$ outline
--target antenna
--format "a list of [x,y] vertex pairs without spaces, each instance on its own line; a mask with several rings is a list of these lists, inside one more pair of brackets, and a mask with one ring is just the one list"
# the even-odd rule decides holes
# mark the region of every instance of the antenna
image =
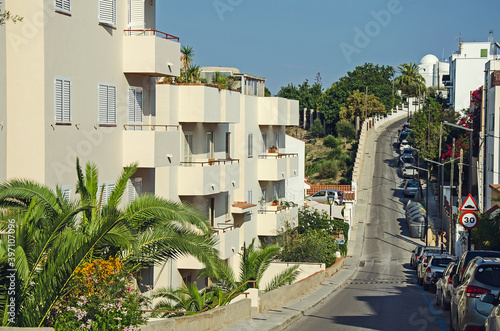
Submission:
[[493,40],[493,35],[494,31],[495,30],[491,29],[489,31],[489,36],[488,40],[491,44],[492,43],[494,39]]
[[462,39],[462,32],[460,32],[459,35],[459,37],[457,38],[459,42],[459,53],[461,50],[461,45],[463,40]]
[[442,56],[442,62],[444,62],[444,52],[445,52],[443,47]]

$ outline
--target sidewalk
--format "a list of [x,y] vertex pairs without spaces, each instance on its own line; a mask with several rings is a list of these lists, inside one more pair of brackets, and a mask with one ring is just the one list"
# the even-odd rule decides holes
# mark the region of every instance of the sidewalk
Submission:
[[[312,290],[295,300],[291,301],[282,307],[278,307],[267,312],[257,314],[250,319],[224,328],[223,331],[236,330],[267,330],[271,331],[279,330],[283,330],[298,319],[326,301],[331,297],[354,276],[358,268],[364,240],[365,220],[370,219],[368,214],[369,210],[368,205],[371,182],[373,177],[373,171],[374,167],[373,163],[375,158],[367,158],[363,163],[360,174],[360,182],[358,185],[358,197],[353,226],[350,231],[347,256],[344,261],[344,267],[330,278],[326,278],[325,281]],[[385,127],[395,121],[388,121],[376,129],[371,135],[367,143],[367,150],[375,150],[375,144],[378,136]]]

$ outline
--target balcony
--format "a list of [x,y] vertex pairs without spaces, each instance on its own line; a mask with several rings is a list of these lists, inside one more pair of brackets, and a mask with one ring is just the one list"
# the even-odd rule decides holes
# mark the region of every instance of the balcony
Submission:
[[180,133],[177,126],[163,125],[124,125],[123,138],[123,166],[129,165],[134,162],[139,162],[139,167],[150,168],[175,165],[179,165],[180,145]]
[[126,74],[139,74],[157,77],[168,76],[173,76],[178,77],[180,74],[181,61],[180,60],[180,47],[179,38],[156,30],[124,30],[125,34],[123,44],[123,72]]
[[259,236],[276,236],[279,231],[284,228],[287,222],[293,227],[297,226],[298,222],[298,206],[295,205],[287,208],[281,208],[281,206],[266,206],[260,210],[259,210],[257,218],[258,223],[257,227],[257,231]]
[[297,176],[298,172],[298,154],[294,153],[268,153],[259,155],[258,166],[258,181],[277,181],[282,180],[288,178]]
[[240,93],[235,91],[225,90],[219,90],[218,88],[201,85],[189,84],[179,86],[179,122],[194,123],[202,122],[205,123],[236,123],[240,121]]
[[299,103],[295,100],[289,100],[277,97],[268,97],[264,98],[259,98],[258,103],[258,125],[299,125]]
[[214,228],[214,233],[218,239],[218,243],[215,248],[219,251],[220,259],[226,259],[238,253],[240,248],[239,241],[240,233],[240,229],[236,228],[232,225],[221,224],[217,224],[217,227]]
[[222,159],[218,160],[207,160],[199,161],[181,162],[181,167],[179,167],[179,181],[178,194],[182,196],[195,196],[217,194],[223,191],[227,191],[230,185],[234,187],[238,186],[240,168],[238,159]]

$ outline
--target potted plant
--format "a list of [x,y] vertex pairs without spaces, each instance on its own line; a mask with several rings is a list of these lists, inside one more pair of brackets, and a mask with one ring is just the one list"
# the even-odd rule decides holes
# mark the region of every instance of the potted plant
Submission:
[[277,198],[274,198],[273,203],[272,201],[272,206],[277,206],[279,202]]
[[277,147],[275,146],[271,146],[268,151],[270,153],[276,153],[277,149]]

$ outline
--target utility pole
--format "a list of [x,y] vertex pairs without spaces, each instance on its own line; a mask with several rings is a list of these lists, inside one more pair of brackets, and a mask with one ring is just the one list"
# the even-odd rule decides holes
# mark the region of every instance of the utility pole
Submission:
[[[454,161],[453,161],[451,163],[450,185],[450,190],[449,211],[449,254],[453,254],[451,242],[451,238],[453,238],[453,224],[454,220],[453,213],[453,192],[454,170]],[[452,153],[451,159],[454,160],[453,159],[455,155],[455,138],[453,138]]]
[[[460,149],[460,154],[459,173],[459,181],[458,200],[458,207],[459,209],[462,204],[462,185],[463,167],[463,149]],[[456,225],[454,222],[454,227],[456,230]],[[453,244],[455,245],[455,240],[453,240]]]
[[[438,154],[440,158],[441,162],[443,161],[441,157],[442,153],[442,133],[443,125],[442,121],[440,125],[439,146],[439,150]],[[443,202],[442,194],[442,190],[443,189],[439,190],[439,200],[438,198],[439,204],[439,216],[442,221],[442,210],[441,206],[443,205],[442,200]],[[443,166],[440,166],[442,167],[438,170],[439,177],[439,181],[442,185],[443,181],[444,172],[443,170]]]
[[394,100],[394,96],[395,80],[395,70],[393,67],[393,74],[392,91],[392,110],[394,110],[395,105]]
[[482,91],[480,121],[480,142],[478,160],[478,196],[480,213],[482,213],[484,209],[484,151],[486,147],[485,134],[485,100],[486,94],[485,92],[486,88],[483,84]]

